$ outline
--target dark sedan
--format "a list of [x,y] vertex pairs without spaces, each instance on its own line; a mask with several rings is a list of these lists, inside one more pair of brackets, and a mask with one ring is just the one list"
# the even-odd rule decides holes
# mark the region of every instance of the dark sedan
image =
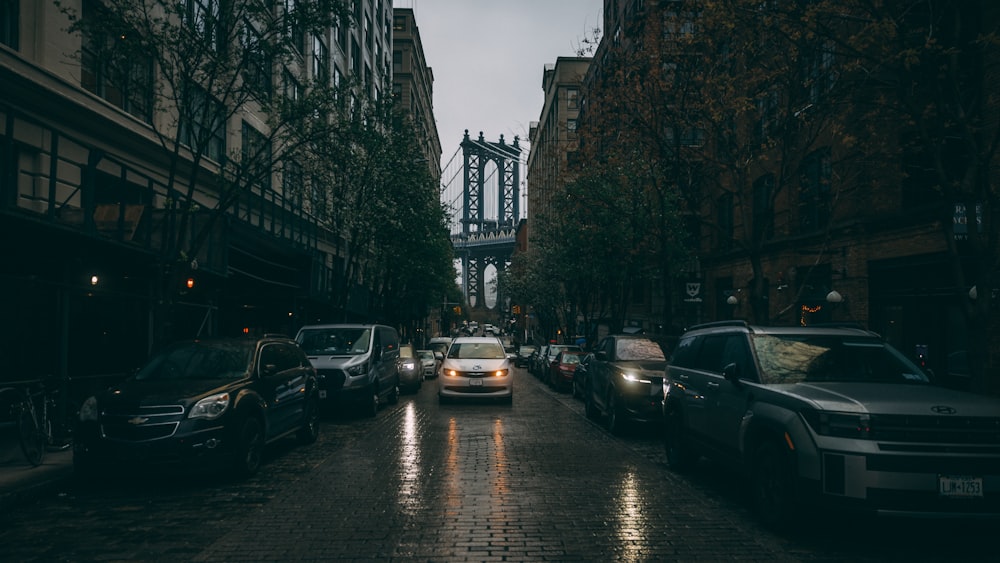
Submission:
[[265,445],[294,434],[301,443],[313,443],[318,435],[318,395],[315,371],[305,354],[294,341],[279,337],[188,341],[176,344],[156,355],[132,377],[118,385],[87,399],[81,407],[78,425],[74,435],[74,466],[81,476],[98,475],[98,469],[140,464],[196,469],[208,466],[219,466],[239,477],[251,476],[259,469]]

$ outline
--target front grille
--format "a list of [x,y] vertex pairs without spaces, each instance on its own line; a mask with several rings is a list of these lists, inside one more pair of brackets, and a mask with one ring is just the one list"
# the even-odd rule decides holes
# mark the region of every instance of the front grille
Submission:
[[174,434],[184,414],[184,408],[180,405],[166,405],[162,406],[142,407],[133,410],[120,412],[101,412],[101,431],[103,436],[109,439],[127,442],[141,442],[167,438]]
[[990,417],[918,416],[904,415],[871,415],[872,438],[880,442],[938,444],[975,444],[1000,446],[1000,418]]
[[317,371],[317,377],[320,390],[334,391],[342,389],[346,380],[346,376],[343,370],[337,369],[321,369]]

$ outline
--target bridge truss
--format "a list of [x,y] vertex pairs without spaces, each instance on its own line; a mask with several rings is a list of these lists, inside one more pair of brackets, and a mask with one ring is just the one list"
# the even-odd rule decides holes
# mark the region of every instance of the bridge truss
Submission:
[[[486,141],[480,132],[478,139],[472,139],[466,131],[460,148],[463,154],[462,189],[460,195],[443,183],[443,194],[449,207],[454,210],[451,237],[456,258],[461,261],[461,277],[467,305],[474,311],[484,312],[504,304],[503,296],[498,294],[493,304],[487,299],[488,269],[492,265],[498,274],[508,268],[516,243],[516,232],[520,218],[520,182],[521,148],[517,136],[511,144],[507,144],[502,135],[497,143]],[[461,198],[461,217],[456,211]],[[450,176],[448,182],[457,177],[456,173]],[[445,177],[449,176],[446,165]]]

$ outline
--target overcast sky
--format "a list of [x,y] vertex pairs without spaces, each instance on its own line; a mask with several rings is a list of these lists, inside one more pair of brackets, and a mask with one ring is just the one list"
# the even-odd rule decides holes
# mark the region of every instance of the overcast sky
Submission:
[[543,102],[542,80],[545,64],[554,64],[559,56],[573,57],[585,38],[593,36],[593,29],[602,26],[602,0],[393,0],[393,6],[413,8],[427,63],[434,73],[434,113],[442,146],[442,167],[459,148],[465,129],[474,138],[482,131],[486,140],[496,142],[502,134],[506,143],[512,143],[514,136],[519,136],[527,150],[529,123],[539,120]]

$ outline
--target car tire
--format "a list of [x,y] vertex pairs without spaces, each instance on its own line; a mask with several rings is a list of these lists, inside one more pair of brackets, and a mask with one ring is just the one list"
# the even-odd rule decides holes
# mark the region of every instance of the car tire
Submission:
[[609,431],[613,434],[620,435],[625,432],[627,425],[627,420],[619,405],[621,401],[616,392],[612,388],[607,401],[607,426]]
[[370,397],[367,405],[362,405],[363,411],[363,415],[370,418],[376,417],[380,406],[381,401],[379,391],[377,386],[373,384],[370,391]]
[[600,418],[601,413],[597,406],[593,400],[593,390],[589,388],[585,390],[584,404],[585,402],[585,413],[587,417],[592,420],[596,420]]
[[695,450],[690,444],[685,436],[686,432],[680,419],[679,415],[669,415],[664,424],[663,438],[664,449],[669,467],[672,471],[679,473],[690,471],[698,461],[699,456]]
[[238,478],[247,478],[253,476],[259,469],[262,462],[264,447],[264,437],[262,423],[255,417],[248,417],[242,423],[237,438],[234,463],[234,469]]
[[752,468],[752,488],[754,508],[760,520],[766,527],[777,530],[788,530],[796,520],[798,512],[798,503],[796,495],[791,461],[788,454],[774,441],[765,441],[754,452]]
[[400,394],[400,384],[398,378],[391,389],[390,393],[388,397],[387,403],[391,405],[395,405],[399,402]]
[[297,432],[296,437],[299,443],[304,445],[313,443],[318,439],[319,431],[319,407],[317,398],[311,398],[307,401],[305,409],[303,424]]

